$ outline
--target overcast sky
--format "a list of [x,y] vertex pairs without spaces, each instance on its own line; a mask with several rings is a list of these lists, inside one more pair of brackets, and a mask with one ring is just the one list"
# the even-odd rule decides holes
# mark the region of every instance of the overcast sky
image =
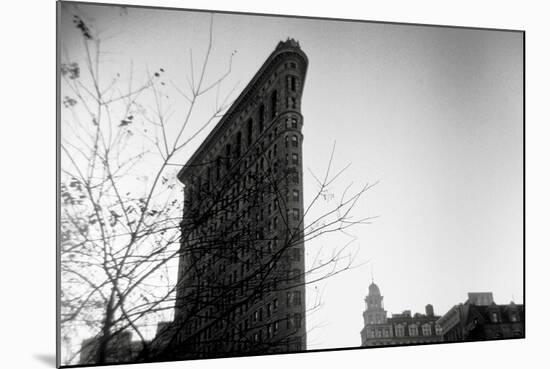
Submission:
[[[308,328],[317,327],[308,335],[309,349],[359,346],[364,299],[371,281],[371,269],[385,299],[385,306],[389,313],[408,309],[422,312],[426,304],[433,303],[436,314],[443,314],[453,305],[466,299],[467,292],[492,291],[497,303],[523,302],[522,183],[522,96],[523,42],[521,33],[259,16],[216,14],[214,18],[214,47],[209,72],[213,79],[225,70],[230,55],[235,51],[232,72],[222,92],[226,92],[236,85],[239,93],[279,42],[291,36],[299,41],[310,62],[302,102],[304,144],[303,148],[304,168],[319,173],[326,164],[332,144],[336,142],[335,168],[352,163],[350,168],[332,189],[336,195],[351,182],[355,184],[379,182],[356,208],[357,216],[379,216],[373,224],[353,230],[357,263],[369,262],[323,283],[323,308],[308,320]],[[197,59],[206,48],[210,13],[204,13],[80,5],[78,10],[71,8],[61,19],[61,35],[65,52],[76,60],[82,51],[71,17],[75,11],[100,30],[104,41],[106,74],[126,71],[132,60],[136,75],[162,66],[171,80],[184,84],[189,70],[189,48]],[[185,163],[206,133],[179,158]],[[311,179],[304,187],[306,200],[316,189]],[[342,238],[333,237],[324,241],[328,246],[341,244]],[[306,245],[306,252],[313,253],[315,245]],[[181,119],[177,110],[172,119]]]

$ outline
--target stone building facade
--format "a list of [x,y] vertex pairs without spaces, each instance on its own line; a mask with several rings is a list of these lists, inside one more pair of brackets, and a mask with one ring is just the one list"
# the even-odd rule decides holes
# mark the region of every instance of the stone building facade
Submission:
[[523,305],[510,302],[510,304],[498,305],[494,302],[492,293],[489,292],[483,293],[468,293],[468,299],[463,303],[458,304],[454,306],[438,320],[438,324],[442,327],[442,334],[445,341],[455,342],[462,341],[473,341],[510,338],[525,338],[525,314]]
[[303,227],[302,128],[301,100],[308,62],[297,41],[290,39],[280,42],[239,96],[178,174],[178,178],[184,185],[184,211],[181,226],[181,253],[178,272],[175,319],[157,333],[157,355],[165,359],[178,359],[300,351],[306,348],[304,253]]
[[361,332],[361,336],[362,346],[384,346],[428,343],[441,342],[442,338],[441,334],[441,330],[436,321],[441,317],[434,315],[433,305],[426,305],[425,314],[416,313],[412,316],[410,310],[406,310],[402,313],[398,314],[393,314],[388,318],[383,303],[383,297],[380,292],[379,287],[373,282],[369,287],[369,293],[365,299],[366,309],[363,314],[364,322],[364,326]]

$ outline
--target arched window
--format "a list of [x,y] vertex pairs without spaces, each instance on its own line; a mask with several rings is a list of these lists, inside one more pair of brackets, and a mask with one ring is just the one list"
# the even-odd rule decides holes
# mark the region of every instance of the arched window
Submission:
[[298,137],[295,135],[293,135],[292,138],[292,146],[294,147],[298,147]]
[[271,114],[271,118],[275,118],[277,114],[277,90],[274,90],[271,95],[271,108],[270,106]]

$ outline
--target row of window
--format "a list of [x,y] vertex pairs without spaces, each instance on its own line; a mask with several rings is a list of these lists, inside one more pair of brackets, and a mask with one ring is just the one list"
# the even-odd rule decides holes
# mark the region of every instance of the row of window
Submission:
[[[390,327],[383,327],[381,328],[371,328],[367,330],[367,337],[371,338],[378,337],[376,338],[385,337],[392,337],[392,332]],[[421,326],[422,332],[422,336],[432,336],[434,333],[431,324],[425,324]],[[405,337],[405,326],[401,324],[397,324],[394,328],[395,328],[395,337]],[[408,326],[408,336],[419,336],[419,332],[417,324],[412,324]],[[435,334],[440,335],[442,331],[440,326],[436,324],[435,329]]]
[[[222,166],[229,170],[232,164],[231,159],[233,155],[237,158],[241,156],[242,138],[240,130],[236,135],[235,146],[235,150],[232,150],[232,145],[229,143],[225,145],[225,157],[219,156],[216,158],[213,172],[210,166],[207,166],[204,180],[201,176],[192,181],[190,190],[195,187],[200,197],[202,188],[209,192],[212,180],[220,180],[222,173]],[[299,137],[296,135],[285,135],[285,146],[299,147]],[[286,117],[286,124],[287,128],[292,128],[297,129],[298,125],[297,117]],[[256,158],[263,158],[264,146],[263,140],[256,149]],[[268,158],[277,157],[277,145],[275,144],[272,149],[267,150]],[[278,127],[276,126],[269,136],[269,142],[272,142],[277,136]],[[245,158],[240,172],[245,172],[249,168],[248,163],[248,158]],[[264,170],[263,162],[261,166],[257,163],[255,171]],[[251,129],[252,125],[249,123],[249,134],[251,134]],[[188,192],[189,197],[192,197],[191,191]],[[252,135],[249,139],[252,140]]]

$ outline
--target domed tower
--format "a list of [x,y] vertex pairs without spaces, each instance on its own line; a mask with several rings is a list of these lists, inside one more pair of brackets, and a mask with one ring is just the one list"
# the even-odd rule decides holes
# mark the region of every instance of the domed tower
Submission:
[[369,285],[369,292],[365,299],[366,309],[363,314],[365,326],[373,324],[382,324],[386,323],[387,317],[387,313],[384,309],[383,302],[383,296],[381,295],[379,287],[373,282]]

